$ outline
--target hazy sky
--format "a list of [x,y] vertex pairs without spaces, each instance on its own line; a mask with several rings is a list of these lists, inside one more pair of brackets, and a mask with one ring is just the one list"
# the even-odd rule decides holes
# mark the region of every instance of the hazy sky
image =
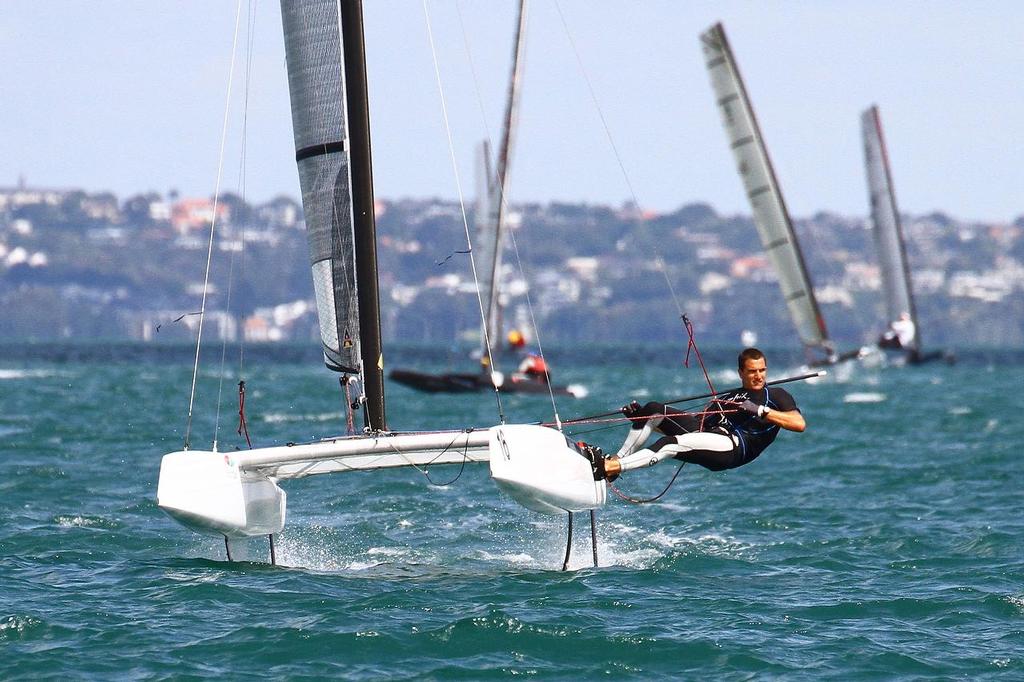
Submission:
[[[798,218],[821,210],[864,216],[867,204],[858,114],[872,103],[880,104],[900,209],[917,214],[939,209],[963,219],[1008,221],[1024,213],[1024,164],[1020,155],[1024,126],[1024,2],[803,2],[534,0],[531,7],[519,140],[513,166],[512,201],[582,201],[618,204],[630,197],[629,183],[642,206],[667,211],[692,201],[708,201],[719,211],[750,213],[715,108],[697,36],[714,21],[723,20],[759,118],[789,207]],[[123,198],[139,191],[177,189],[184,195],[210,195],[215,187],[236,8],[236,2],[106,0],[102,2],[3,0],[0,17],[0,186],[11,186],[23,175],[31,185],[113,191]],[[380,198],[457,196],[421,0],[369,0],[365,7],[376,194]],[[473,146],[484,137],[498,138],[510,57],[515,5],[507,0],[430,0],[429,6],[463,189],[473,195]],[[248,91],[243,84],[244,36],[239,46],[222,189],[240,191],[242,113],[247,113],[245,193],[254,202],[279,194],[298,195],[278,2],[255,2],[254,54]],[[630,183],[625,179],[599,117],[606,119]],[[572,51],[570,35],[584,64],[586,79]]]

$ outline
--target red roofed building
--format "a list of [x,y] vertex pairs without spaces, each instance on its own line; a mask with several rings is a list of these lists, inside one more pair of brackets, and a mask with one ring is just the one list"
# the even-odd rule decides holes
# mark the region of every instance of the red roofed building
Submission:
[[[183,235],[195,230],[208,228],[214,217],[214,202],[209,199],[183,199],[172,206],[171,223],[174,230]],[[222,203],[217,205],[216,213],[218,223],[228,220],[230,212],[227,206]]]

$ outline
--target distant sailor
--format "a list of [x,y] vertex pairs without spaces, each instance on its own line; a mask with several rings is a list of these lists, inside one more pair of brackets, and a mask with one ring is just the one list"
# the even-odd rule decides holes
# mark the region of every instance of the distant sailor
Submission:
[[912,348],[916,334],[916,327],[908,312],[903,312],[897,320],[891,322],[890,327],[882,336],[879,341],[880,348],[901,349]]
[[520,364],[518,370],[520,373],[532,380],[548,382],[550,377],[550,371],[543,357],[539,354],[534,352],[529,352],[524,358]]
[[[710,402],[702,421],[701,415],[687,413],[656,402],[650,402],[642,406],[635,400],[621,409],[632,420],[630,432],[618,453],[604,461],[606,476],[612,481],[622,472],[654,465],[669,457],[717,471],[735,468],[753,461],[773,442],[780,428],[801,433],[807,428],[805,421],[792,396],[783,388],[766,386],[767,368],[765,355],[757,348],[746,348],[738,356],[738,371],[742,385],[742,389],[719,395]],[[640,449],[655,430],[665,435],[648,448]]]

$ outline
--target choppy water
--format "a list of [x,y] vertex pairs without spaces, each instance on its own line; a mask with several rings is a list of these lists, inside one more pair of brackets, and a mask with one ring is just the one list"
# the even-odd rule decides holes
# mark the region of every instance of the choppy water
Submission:
[[[191,371],[188,353],[161,351],[109,355],[9,350],[0,369],[0,678],[326,677],[360,679],[540,677],[546,679],[682,677],[814,679],[1023,678],[1024,665],[1024,476],[1022,472],[1021,366],[978,356],[953,367],[857,369],[825,381],[791,386],[810,424],[806,434],[783,433],[759,461],[719,475],[688,466],[662,503],[634,507],[614,498],[599,514],[599,568],[591,568],[587,517],[578,515],[571,572],[561,573],[566,520],[533,514],[497,494],[484,467],[468,468],[453,485],[437,488],[414,470],[349,474],[289,482],[289,524],[278,540],[278,568],[265,565],[266,541],[241,548],[254,561],[226,562],[222,542],[181,528],[154,506],[160,455],[181,446]],[[247,371],[249,427],[258,443],[305,440],[341,432],[340,401],[336,381],[314,362],[253,362]],[[630,398],[676,397],[704,390],[699,370],[680,368],[676,357],[636,353],[622,361],[560,359],[557,380],[589,385],[587,399],[557,403],[563,419],[613,408]],[[465,396],[427,399],[397,386],[389,389],[390,423],[397,428],[485,425],[496,421],[493,399]],[[218,370],[208,367],[200,380],[193,444],[207,446],[213,437]],[[235,367],[225,381],[218,435],[222,450],[237,446]],[[544,398],[513,397],[503,404],[509,420],[551,419],[552,405]],[[623,489],[638,496],[659,491],[675,469],[667,464],[620,481]],[[585,432],[578,437],[615,449],[626,427]],[[733,383],[731,354],[711,354],[719,387]],[[431,479],[445,481],[457,472],[450,467],[431,470]],[[770,362],[774,379],[793,369]]]

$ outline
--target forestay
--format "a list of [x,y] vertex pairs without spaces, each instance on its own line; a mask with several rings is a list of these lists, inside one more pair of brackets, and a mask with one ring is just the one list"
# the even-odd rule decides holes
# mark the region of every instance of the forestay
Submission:
[[737,167],[750,203],[754,220],[764,249],[777,273],[783,295],[801,340],[805,347],[819,349],[831,355],[831,344],[796,237],[793,227],[750,101],[722,25],[717,24],[700,35],[707,70]]

